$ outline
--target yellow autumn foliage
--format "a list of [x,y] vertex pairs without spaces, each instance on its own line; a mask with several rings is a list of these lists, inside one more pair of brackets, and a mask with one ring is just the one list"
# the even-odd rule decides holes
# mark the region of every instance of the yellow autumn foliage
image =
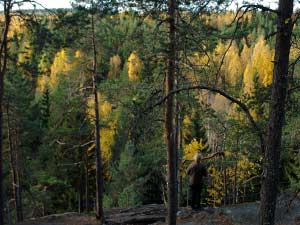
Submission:
[[271,50],[267,43],[266,42],[263,37],[260,37],[255,45],[253,49],[251,58],[246,67],[244,73],[244,90],[246,93],[250,93],[253,91],[254,85],[254,80],[255,76],[258,76],[258,81],[264,86],[269,86],[272,82],[273,66],[274,50]]
[[291,60],[293,60],[297,59],[297,58],[300,54],[300,49],[296,47],[292,46],[290,50],[290,56]]
[[[199,142],[197,139],[193,138],[190,143],[188,143],[184,144],[183,149],[183,158],[187,160],[192,160],[196,153],[199,153],[204,150],[207,149],[207,143],[204,143],[204,142],[201,138]],[[185,116],[183,120],[183,135],[184,139],[186,139],[188,135],[189,136],[191,131],[188,129],[190,129],[189,126],[190,126],[192,122],[190,117],[186,115]]]
[[253,53],[253,63],[254,65],[257,69],[259,76],[260,81],[264,86],[268,86],[272,83],[273,67],[274,54],[274,50],[272,51],[266,42],[263,38],[264,37],[260,37],[254,48]]
[[191,124],[191,120],[189,116],[185,115],[185,118],[184,116],[183,122],[184,126],[189,126],[187,125]]
[[188,160],[192,160],[196,153],[199,153],[206,148],[206,147],[201,138],[200,142],[195,139],[193,139],[190,144],[185,145],[183,150],[184,152],[184,159]]
[[[235,156],[237,156],[236,162],[230,165],[226,165],[226,162],[222,167],[222,161],[218,162],[218,164],[212,163],[208,168],[208,172],[213,178],[211,183],[207,190],[209,196],[207,200],[211,204],[216,206],[221,204],[225,195],[225,189],[227,189],[227,193],[231,191],[231,192],[236,191],[243,194],[243,187],[244,182],[257,174],[259,169],[259,164],[251,162],[247,156],[239,153]],[[227,157],[232,157],[234,154],[226,151],[225,154],[224,162],[230,158]],[[232,185],[236,182],[236,186],[237,190],[232,189]],[[224,183],[225,179],[226,175],[226,183]]]
[[109,79],[110,78],[114,78],[119,76],[121,69],[121,59],[119,55],[115,55],[110,58],[110,70],[108,74]]
[[234,41],[229,48],[229,43],[225,44],[221,42],[218,43],[212,55],[212,59],[216,64],[217,68],[220,64],[226,51],[227,51],[221,69],[220,73],[223,77],[226,82],[234,86],[238,83],[236,82],[243,79],[244,92],[249,93],[253,92],[254,84],[254,80],[256,76],[258,76],[258,80],[261,85],[265,86],[269,86],[272,82],[273,66],[274,50],[271,49],[262,36],[258,38],[257,43],[250,49],[245,43],[241,53],[240,54],[236,43]]
[[[196,67],[207,65],[208,61],[207,55],[203,55],[199,52],[195,52],[192,57],[189,57],[189,60],[192,65]],[[203,48],[205,48],[204,45]]]
[[111,160],[112,154],[111,147],[114,145],[115,141],[115,135],[116,123],[114,122],[109,122],[105,128],[101,128],[100,133],[100,142],[102,154],[102,159],[103,157],[104,162],[108,162]]
[[235,42],[234,42],[229,49],[226,55],[225,60],[225,71],[226,81],[228,81],[231,85],[235,86],[240,78],[243,72],[243,66],[239,52],[238,48]]
[[82,52],[78,50],[74,52],[68,49],[61,49],[61,51],[57,52],[54,58],[53,63],[51,66],[51,72],[49,81],[49,85],[51,88],[55,88],[55,86],[56,86],[60,76],[63,76],[72,71],[77,69],[78,66],[80,61],[83,56]]
[[112,110],[112,104],[107,101],[105,101],[99,106],[100,108],[100,113],[101,117],[107,118],[109,115],[109,114]]
[[222,188],[224,185],[223,178],[221,175],[219,170],[213,165],[212,165],[208,167],[208,172],[213,178],[212,182],[210,186],[207,190],[209,196],[208,201],[208,203],[214,205],[214,206],[219,205],[222,203],[223,196],[225,195],[225,194]]
[[[226,82],[234,86],[235,86],[241,77],[243,73],[243,65],[237,44],[234,42],[229,45],[230,43],[226,44],[219,42],[216,47],[213,54],[213,59],[216,64],[218,68],[224,56],[224,61],[221,68],[220,74],[224,77]],[[226,53],[225,58],[224,55],[225,53]]]
[[32,49],[29,42],[27,41],[26,41],[22,44],[24,45],[22,49],[24,51],[21,51],[18,55],[18,64],[23,63],[29,62],[30,59],[32,54]]
[[239,175],[239,179],[242,183],[243,182],[251,177],[251,175],[256,173],[259,168],[259,165],[257,163],[251,162],[247,156],[245,155],[241,155],[239,160],[237,161],[237,165],[240,170]]
[[[225,191],[229,194],[235,191],[242,194],[244,190],[243,188],[244,182],[252,177],[257,175],[259,170],[260,166],[259,164],[251,161],[246,153],[232,151],[234,150],[225,148],[224,150],[224,156],[221,158],[215,158],[210,160],[210,164],[208,168],[208,172],[212,178],[207,183],[207,188],[208,196],[207,200],[210,205],[218,206],[222,204],[226,195]],[[194,139],[189,143],[183,146],[183,154],[184,159],[191,160],[195,154],[202,151],[204,149],[208,149],[204,146],[202,141],[198,142],[198,141]],[[192,122],[189,116],[185,116],[183,120],[183,137],[188,132],[187,128]],[[236,115],[240,120],[240,115],[236,114]],[[233,184],[236,185],[234,190]],[[236,111],[236,107],[232,110]]]
[[83,55],[81,51],[80,50],[76,50],[75,54],[75,58],[81,58]]
[[[225,151],[225,158],[223,159],[225,163],[222,167],[223,162],[221,161],[217,164],[213,163],[208,167],[209,174],[213,177],[210,185],[207,191],[209,195],[208,202],[216,206],[221,204],[225,195],[225,184],[226,186],[227,192],[232,186],[236,181],[236,187],[238,192],[242,193],[243,191],[242,187],[244,182],[257,174],[260,166],[259,164],[250,161],[247,155],[241,153],[235,154],[229,151]],[[226,165],[226,160],[229,160],[231,156],[236,156],[235,163],[231,165]],[[226,174],[226,184],[224,183],[225,179],[224,178]],[[233,191],[235,190],[230,190]]]
[[[99,92],[97,93],[98,97],[98,104],[99,102],[98,108],[100,116],[100,118],[99,118],[102,123],[105,122],[106,126],[100,128],[100,142],[103,160],[107,162],[110,160],[112,155],[111,148],[114,144],[115,140],[116,120],[112,121],[110,121],[110,116],[112,112],[112,104],[107,100],[105,96]],[[95,102],[93,96],[91,96],[88,101],[88,104],[87,113],[90,119],[91,123],[94,123],[95,114],[94,103]]]
[[55,57],[54,58],[53,63],[51,67],[51,73],[49,83],[50,81],[50,86],[52,89],[56,85],[58,80],[58,76],[66,73],[72,69],[71,64],[67,56],[65,48],[64,50],[63,48],[60,52],[56,53]]
[[236,14],[230,11],[226,11],[226,12],[222,14],[218,14],[216,15],[217,17],[217,25],[220,30],[223,26],[228,25],[232,23],[236,15],[234,15]]
[[137,81],[139,79],[139,75],[141,71],[142,67],[142,62],[135,51],[131,53],[128,59],[128,76],[130,81]]
[[239,12],[236,16],[236,12],[226,10],[225,12],[221,13],[212,13],[209,15],[201,15],[200,17],[204,22],[205,24],[221,29],[225,26],[227,26],[231,24],[235,25],[234,20],[236,17],[237,16],[237,18],[241,18],[240,21],[241,22],[245,22],[246,20],[251,21],[252,15],[252,13],[249,13],[243,14],[243,12]]
[[[24,20],[19,17],[16,16],[11,18],[11,23],[10,28],[8,32],[8,36],[9,38],[13,37],[14,33],[20,33],[24,32]],[[3,21],[3,18],[0,18],[1,21]]]
[[190,117],[187,115],[185,115],[183,121],[183,126],[182,130],[183,128],[182,133],[183,137],[185,140],[190,133],[189,126],[189,124],[190,126],[192,122]]
[[244,46],[240,55],[241,59],[241,62],[243,70],[244,71],[246,67],[249,62],[250,57],[251,59],[252,50],[251,48],[246,45],[248,44],[244,44]]
[[48,85],[49,81],[49,77],[45,75],[41,75],[43,76],[39,76],[37,79],[37,84],[36,91],[39,93],[43,93],[46,89]]
[[[108,118],[112,110],[112,106],[106,98],[106,97],[99,92],[97,94],[98,98],[98,102],[99,104],[98,108],[100,116],[100,120],[102,121],[106,121]],[[93,121],[95,117],[95,113],[94,106],[95,102],[94,100],[94,96],[90,96],[90,97],[87,103],[88,105],[87,113],[92,122]]]
[[75,72],[78,74],[78,79],[82,80],[81,71],[82,70],[80,61],[81,61],[83,56],[82,52],[78,50],[74,52],[74,51],[67,49],[63,49],[58,52],[55,56],[52,64],[49,71],[49,66],[50,62],[46,55],[43,55],[38,66],[40,73],[37,80],[36,92],[38,96],[47,88],[51,88],[49,89],[53,91],[62,77],[66,77]]
[[254,71],[252,66],[251,64],[247,64],[246,68],[245,68],[243,80],[244,86],[244,90],[245,92],[250,94],[253,90],[254,86],[254,75],[256,75],[251,72]]

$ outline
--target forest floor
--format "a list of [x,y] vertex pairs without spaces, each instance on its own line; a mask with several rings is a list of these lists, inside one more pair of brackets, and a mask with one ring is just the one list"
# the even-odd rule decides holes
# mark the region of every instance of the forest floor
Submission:
[[[200,211],[195,211],[187,207],[180,208],[178,215],[178,224],[181,225],[253,225],[258,224],[259,203],[245,203],[232,206],[216,208],[205,208]],[[164,220],[166,213],[165,208],[161,205],[151,204],[153,205],[149,205],[127,208],[125,209],[117,208],[105,210],[106,220],[106,224],[116,224],[114,225],[127,224],[143,225],[147,224],[164,225]],[[31,219],[18,225],[96,225],[97,221],[94,217],[76,213],[67,213],[61,214],[52,215],[40,218]],[[279,197],[276,215],[276,225],[300,225],[300,197],[286,196],[282,197]]]

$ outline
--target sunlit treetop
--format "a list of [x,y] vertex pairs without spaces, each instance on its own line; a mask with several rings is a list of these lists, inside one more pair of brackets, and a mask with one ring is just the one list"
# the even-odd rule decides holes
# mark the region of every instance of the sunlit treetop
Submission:
[[108,76],[110,78],[115,78],[119,76],[120,75],[121,67],[121,57],[120,59],[119,55],[115,55],[110,58],[109,66],[110,64],[110,70]]
[[53,63],[51,66],[51,73],[49,83],[50,81],[50,87],[54,88],[57,83],[58,79],[58,77],[69,72],[73,70],[78,66],[79,66],[80,61],[83,56],[83,54],[81,51],[77,50],[75,52],[68,49],[62,49],[61,51],[57,52],[54,58]]
[[142,62],[139,57],[137,53],[136,52],[132,52],[129,57],[128,60],[128,76],[130,81],[137,81],[139,79],[139,75],[141,71],[142,67]]
[[248,93],[252,93],[254,86],[254,82],[255,76],[258,76],[258,81],[264,86],[269,86],[272,82],[273,73],[273,69],[274,63],[273,64],[274,56],[274,50],[271,50],[267,43],[266,42],[263,37],[260,37],[254,47],[252,51],[251,57],[247,64],[247,65],[244,72],[244,91]]

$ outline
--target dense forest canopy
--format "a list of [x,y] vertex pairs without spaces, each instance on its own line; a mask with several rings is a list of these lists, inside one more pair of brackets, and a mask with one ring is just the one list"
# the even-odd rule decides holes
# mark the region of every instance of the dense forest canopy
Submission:
[[[74,8],[69,10],[42,10],[37,13],[30,11],[12,11],[11,23],[7,35],[7,66],[4,78],[4,89],[2,106],[3,116],[3,201],[5,215],[9,212],[13,221],[68,211],[92,212],[95,208],[96,179],[95,148],[99,142],[101,151],[102,172],[104,183],[102,200],[104,208],[135,206],[145,204],[167,202],[167,161],[164,121],[166,88],[165,84],[170,52],[169,20],[166,2],[152,1],[126,1],[121,12],[119,2],[106,0],[94,3],[95,8],[88,8],[80,1],[74,1]],[[206,157],[218,153],[214,157],[204,161],[210,175],[206,182],[203,205],[221,206],[259,200],[264,159],[262,142],[267,133],[272,86],[277,26],[277,14],[262,8],[242,8],[238,11],[226,11],[227,1],[179,2],[175,14],[175,24],[174,87],[172,112],[174,146],[177,150],[178,201],[180,206],[185,206],[188,198],[188,178],[185,171],[196,152]],[[279,172],[278,176],[280,192],[290,190],[299,194],[300,186],[300,150],[299,65],[299,21],[294,20],[286,103],[286,114],[282,136],[281,159],[278,164]],[[95,140],[95,126],[100,123],[99,140]],[[5,15],[1,15],[1,27],[5,29]],[[96,86],[96,96],[92,93]]]

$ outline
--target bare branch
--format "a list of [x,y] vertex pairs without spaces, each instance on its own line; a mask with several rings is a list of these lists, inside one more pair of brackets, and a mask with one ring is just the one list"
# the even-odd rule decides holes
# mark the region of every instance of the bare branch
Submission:
[[264,136],[262,131],[255,121],[250,112],[248,108],[244,103],[237,99],[231,96],[225,92],[221,90],[207,86],[197,85],[198,86],[193,86],[185,87],[174,90],[170,92],[164,97],[156,103],[155,104],[150,106],[147,110],[150,110],[159,105],[160,105],[165,102],[165,100],[169,98],[170,96],[184,91],[195,90],[207,90],[214,93],[217,93],[224,97],[233,103],[237,104],[242,110],[246,115],[247,118],[251,124],[254,130],[258,136],[260,141],[260,145],[262,153],[264,152],[265,146]]
[[[222,151],[218,152],[216,152],[212,154],[202,158],[201,160],[208,160],[214,158],[218,156],[223,157],[225,156],[225,153]],[[186,162],[190,162],[194,160],[184,159],[182,160],[182,164],[185,164]]]
[[251,177],[242,183],[242,185],[245,185],[251,181],[258,178],[261,178],[261,174]]
[[268,7],[258,4],[246,4],[242,6],[241,5],[240,10],[241,10],[245,8],[246,10],[253,9],[259,9],[263,11],[264,12],[271,12],[276,14],[279,15],[279,11],[277,10],[272,9]]
[[[239,23],[246,13],[252,10],[256,9],[260,9],[263,11],[267,11],[279,14],[279,12],[268,7],[262,6],[264,5],[254,4],[248,4],[240,7],[237,11],[234,18],[233,19],[231,25],[235,22],[236,24],[235,29],[233,33],[231,39],[230,37],[230,42],[222,57],[221,62],[218,68],[216,75],[216,83],[218,82],[219,76],[227,54],[232,45],[236,35],[237,31],[239,27]],[[242,11],[242,15],[239,16],[239,15]],[[272,35],[274,35],[273,33]]]
[[[47,8],[42,4],[34,0],[19,0],[21,1],[16,1],[12,2],[12,5],[16,5],[20,7],[22,4],[27,3],[31,4],[34,8],[35,6],[36,5],[37,5],[46,11],[47,11],[52,14],[55,15],[56,15],[56,12],[52,10]],[[22,11],[20,8],[18,10],[14,10],[17,12],[22,13],[23,9]]]
[[66,145],[66,143],[59,141],[61,140],[56,140],[56,143],[60,145]]
[[292,92],[297,90],[300,89],[300,85],[296,85],[298,86],[295,86],[289,89],[288,91],[288,95],[290,95]]
[[[242,9],[243,9],[243,6],[237,10],[237,11],[234,18],[233,19],[231,25],[235,22],[236,23],[234,32],[233,32],[231,37],[230,40],[229,44],[223,55],[221,59],[221,61],[216,74],[215,76],[216,78],[216,85],[218,82],[221,70],[225,60],[225,58],[232,45],[237,33],[239,27],[239,23],[240,21],[249,10],[249,8],[246,8],[243,12]],[[242,15],[239,16],[239,15],[242,10],[242,14]]]

